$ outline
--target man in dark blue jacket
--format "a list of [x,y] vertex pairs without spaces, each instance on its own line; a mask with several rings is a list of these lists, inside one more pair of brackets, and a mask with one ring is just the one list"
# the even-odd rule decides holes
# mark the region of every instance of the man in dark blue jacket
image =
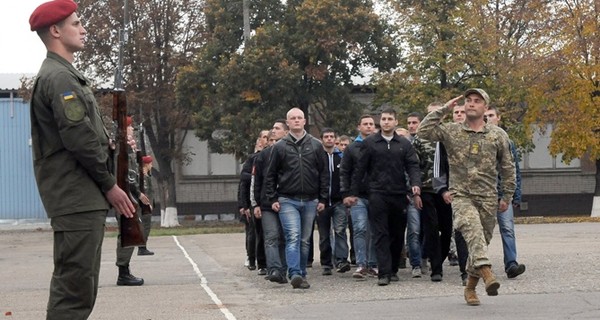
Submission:
[[372,237],[375,244],[378,267],[378,285],[387,285],[392,281],[399,281],[397,274],[399,266],[401,251],[404,244],[404,233],[407,221],[406,211],[408,202],[407,195],[409,191],[407,186],[405,171],[408,175],[412,193],[420,195],[421,177],[418,158],[411,144],[407,139],[399,137],[394,131],[398,123],[395,110],[387,109],[382,112],[380,119],[380,132],[370,136],[363,141],[357,168],[352,177],[351,192],[355,195],[359,194],[359,187],[361,179],[367,173],[369,177],[368,183],[369,193],[369,221],[372,232]]
[[265,182],[266,196],[272,203],[273,212],[278,212],[286,242],[286,259],[288,266],[288,275],[294,288],[308,289],[310,286],[306,279],[306,268],[313,225],[317,211],[323,211],[328,198],[329,178],[326,153],[320,141],[315,138],[304,130],[305,120],[303,111],[298,108],[293,108],[287,113],[286,122],[289,128],[289,133],[281,140],[274,145],[270,158]]
[[[331,275],[335,262],[336,271],[342,273],[349,271],[351,267],[348,261],[348,245],[346,232],[347,224],[346,208],[342,202],[342,197],[340,191],[340,163],[342,159],[342,152],[335,145],[336,134],[334,130],[330,128],[324,128],[321,133],[321,140],[328,157],[328,168],[330,184],[328,202],[324,211],[320,212],[317,216],[317,222],[319,235],[320,262],[323,269],[322,275]],[[332,252],[331,230],[333,226],[335,251]]]

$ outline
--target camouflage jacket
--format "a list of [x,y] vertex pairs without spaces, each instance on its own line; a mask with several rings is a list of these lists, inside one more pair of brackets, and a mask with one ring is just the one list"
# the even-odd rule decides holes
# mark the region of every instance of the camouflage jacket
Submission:
[[430,140],[443,142],[448,154],[448,159],[450,170],[450,190],[453,194],[461,196],[473,196],[483,198],[497,197],[498,192],[497,188],[498,174],[502,177],[503,200],[510,204],[515,190],[515,163],[510,147],[510,141],[505,131],[494,125],[486,124],[481,132],[475,132],[465,124],[451,123],[443,123],[442,119],[449,109],[445,106],[436,111],[432,112],[425,117],[419,126],[418,135],[422,138]]
[[413,138],[412,144],[416,152],[419,159],[419,166],[421,171],[422,191],[425,192],[434,193],[433,183],[432,183],[434,175],[434,162],[436,146],[436,143],[420,138],[418,135]]

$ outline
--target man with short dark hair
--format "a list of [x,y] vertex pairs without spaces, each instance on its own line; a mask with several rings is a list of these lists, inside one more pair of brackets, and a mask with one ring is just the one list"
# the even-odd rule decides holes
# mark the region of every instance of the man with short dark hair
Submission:
[[266,258],[267,274],[266,279],[272,282],[283,284],[287,282],[286,276],[287,272],[287,265],[285,259],[285,241],[278,215],[272,208],[272,204],[266,197],[266,190],[264,187],[264,178],[267,168],[273,145],[288,133],[288,128],[284,119],[279,119],[275,121],[269,134],[268,145],[255,157],[252,169],[251,189],[251,203],[253,210],[253,214],[262,227],[264,242],[264,250]]
[[395,129],[398,124],[395,110],[387,109],[381,112],[380,121],[380,132],[366,138],[361,146],[357,168],[352,177],[351,188],[351,195],[359,195],[359,185],[363,177],[368,173],[369,213],[369,222],[372,232],[372,238],[375,244],[378,267],[378,285],[383,286],[387,285],[392,281],[399,281],[398,272],[401,251],[404,244],[404,232],[406,228],[406,211],[408,203],[407,194],[409,193],[406,174],[410,181],[412,194],[420,194],[421,179],[418,159],[414,149],[409,141],[395,133]]
[[[342,154],[335,146],[335,139],[336,135],[334,130],[330,128],[324,128],[321,133],[321,140],[328,157],[329,181],[330,181],[329,196],[328,202],[325,209],[317,215],[317,221],[319,236],[320,261],[323,269],[322,275],[331,275],[334,265],[337,272],[342,273],[349,271],[351,267],[348,261],[348,247],[346,231],[347,225],[346,208],[342,203],[342,197],[340,191],[340,181],[339,170]],[[333,228],[335,250],[332,251],[332,245],[330,237]]]
[[349,219],[352,229],[351,240],[355,249],[355,256],[357,268],[353,274],[353,278],[362,280],[369,276],[377,276],[377,264],[375,256],[375,251],[369,227],[368,214],[368,176],[365,174],[360,181],[355,181],[358,185],[358,191],[353,194],[351,190],[352,177],[356,169],[360,156],[360,147],[365,139],[373,133],[375,129],[374,117],[370,115],[364,115],[360,117],[357,127],[359,133],[354,142],[349,145],[344,152],[340,166],[340,188],[343,198],[343,204],[350,209],[350,214]]
[[[514,144],[511,140],[510,143],[511,151],[515,160],[516,186],[512,202],[505,211],[497,213],[497,221],[502,240],[503,248],[505,271],[508,278],[514,278],[525,272],[526,266],[517,262],[517,254],[515,233],[514,226],[514,214],[513,207],[519,207],[521,200],[521,178],[518,153]],[[498,111],[494,106],[490,106],[484,115],[487,123],[499,126],[501,116]],[[501,182],[501,177],[499,177],[498,186],[498,197],[500,200],[503,196],[503,192]]]

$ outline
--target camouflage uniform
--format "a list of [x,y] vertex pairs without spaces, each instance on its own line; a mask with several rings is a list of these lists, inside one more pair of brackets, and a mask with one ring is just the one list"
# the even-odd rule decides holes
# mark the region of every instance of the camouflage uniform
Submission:
[[487,247],[490,242],[496,221],[496,213],[498,209],[497,175],[502,176],[503,200],[510,205],[515,188],[515,166],[508,136],[505,131],[494,125],[486,124],[481,132],[475,132],[465,124],[453,123],[442,123],[443,116],[449,111],[445,106],[425,116],[419,128],[418,135],[426,139],[443,142],[447,150],[451,176],[449,189],[453,196],[453,203],[454,227],[462,233],[468,245],[469,253],[469,260],[467,264],[467,272],[476,276],[475,269],[481,266],[492,265],[487,257]]

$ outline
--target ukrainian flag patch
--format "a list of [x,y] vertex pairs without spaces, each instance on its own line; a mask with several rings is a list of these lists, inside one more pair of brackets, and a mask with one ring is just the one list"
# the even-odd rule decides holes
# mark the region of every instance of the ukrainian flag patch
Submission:
[[68,101],[73,99],[75,98],[75,94],[71,91],[67,92],[66,92],[62,94],[63,98],[64,101]]

